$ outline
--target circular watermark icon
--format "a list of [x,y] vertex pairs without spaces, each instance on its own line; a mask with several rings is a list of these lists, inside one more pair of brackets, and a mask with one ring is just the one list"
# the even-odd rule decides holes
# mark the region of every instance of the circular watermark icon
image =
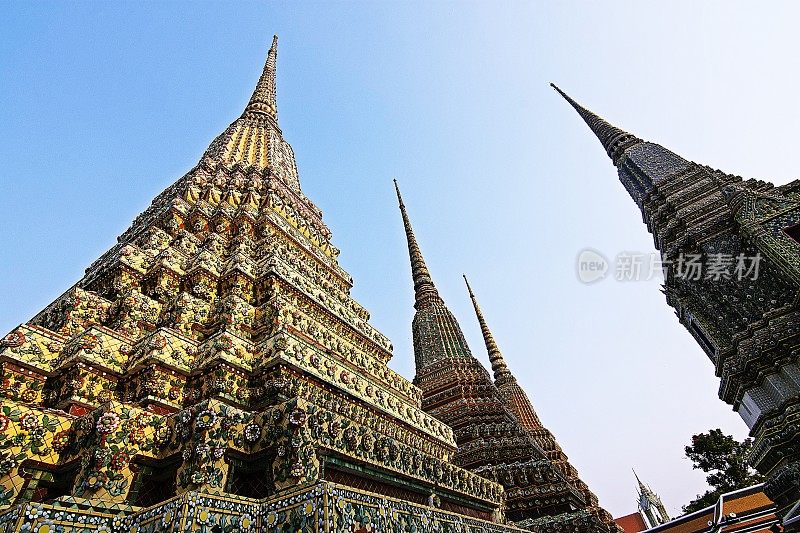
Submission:
[[584,249],[578,254],[576,262],[576,268],[578,279],[583,283],[590,284],[601,280],[605,278],[609,270],[609,261],[599,252],[592,249]]

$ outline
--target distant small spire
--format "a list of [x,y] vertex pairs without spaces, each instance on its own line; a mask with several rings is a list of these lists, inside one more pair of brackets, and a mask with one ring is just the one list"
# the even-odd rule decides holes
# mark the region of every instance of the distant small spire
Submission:
[[582,106],[574,100],[553,83],[549,84],[574,108],[589,127],[598,138],[609,156],[615,165],[617,165],[625,150],[644,141],[625,131],[610,124],[605,120]]
[[645,486],[638,476],[635,470],[635,469],[632,468],[635,477],[638,484],[640,493],[641,493],[645,492],[646,488]]
[[272,42],[263,71],[244,113],[263,113],[268,115],[277,121],[276,84],[276,68],[278,36],[274,34]]
[[470,297],[480,325],[491,364],[495,379],[496,380],[506,379],[513,376],[512,375],[492,334],[485,320],[477,300],[465,275],[463,275],[468,291]]
[[639,511],[649,529],[670,521],[670,517],[663,503],[658,495],[648,486],[641,481],[634,469],[632,469],[638,485],[639,498],[637,500]]
[[406,235],[412,271],[412,278],[414,286],[415,296],[415,308],[420,309],[435,299],[439,299],[439,295],[430,275],[413,231],[396,179],[393,179],[394,184],[404,225]]

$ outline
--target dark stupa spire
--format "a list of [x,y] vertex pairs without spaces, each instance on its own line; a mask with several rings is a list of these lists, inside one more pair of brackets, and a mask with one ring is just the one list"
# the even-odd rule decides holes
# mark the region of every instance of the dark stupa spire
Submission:
[[470,285],[465,275],[463,275],[481,330],[487,350],[494,375],[494,380],[501,381],[510,377],[511,373],[496,342],[492,333],[488,326],[475,296]]
[[412,276],[415,294],[415,308],[419,309],[432,301],[439,298],[438,292],[432,280],[413,231],[396,179],[395,178],[394,183],[406,235],[412,271]]
[[412,325],[415,359],[418,372],[433,362],[455,357],[473,359],[459,324],[440,296],[432,280],[416,239],[396,180],[394,180],[395,187],[405,230],[410,258],[415,296],[415,306],[416,311]]
[[635,136],[617,127],[610,124],[604,119],[580,105],[553,83],[549,84],[574,108],[600,141],[609,156],[615,165],[617,165],[623,153],[629,148],[643,141]]

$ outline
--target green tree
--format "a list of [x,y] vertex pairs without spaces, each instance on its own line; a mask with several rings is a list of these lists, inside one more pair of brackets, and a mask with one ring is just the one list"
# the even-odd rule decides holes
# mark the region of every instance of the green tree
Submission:
[[688,504],[683,507],[683,512],[687,514],[715,504],[720,495],[759,483],[764,479],[748,465],[746,458],[752,446],[752,439],[747,439],[743,442],[736,441],[732,436],[726,435],[719,429],[713,429],[706,433],[701,433],[693,436],[691,446],[685,446],[685,454],[693,463],[693,468],[708,473],[706,479],[710,487],[708,491],[698,496]]

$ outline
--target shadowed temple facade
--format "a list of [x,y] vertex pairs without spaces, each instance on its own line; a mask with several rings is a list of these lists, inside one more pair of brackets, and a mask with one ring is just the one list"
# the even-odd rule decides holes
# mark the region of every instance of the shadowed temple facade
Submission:
[[621,182],[639,208],[664,265],[664,295],[683,326],[690,332],[712,363],[720,380],[719,396],[741,416],[755,441],[749,462],[768,479],[762,490],[776,505],[787,531],[797,531],[800,505],[800,291],[800,179],[779,187],[761,180],[745,179],[689,161],[657,144],[647,142],[606,122],[554,86],[596,135],[616,168]]
[[369,313],[350,296],[352,278],[342,269],[320,210],[302,192],[294,155],[279,126],[275,89],[277,39],[273,40],[262,75],[243,113],[211,144],[195,167],[159,195],[107,252],[86,270],[84,277],[31,320],[7,334],[0,345],[0,531],[63,531],[344,532],[399,531],[476,533],[527,530],[541,532],[620,532],[570,463],[508,368],[470,288],[494,376],[470,352],[458,322],[441,299],[425,264],[398,189],[398,197],[410,254],[416,313],[412,326],[416,375],[413,384],[387,367],[393,351],[389,340],[369,324]]

